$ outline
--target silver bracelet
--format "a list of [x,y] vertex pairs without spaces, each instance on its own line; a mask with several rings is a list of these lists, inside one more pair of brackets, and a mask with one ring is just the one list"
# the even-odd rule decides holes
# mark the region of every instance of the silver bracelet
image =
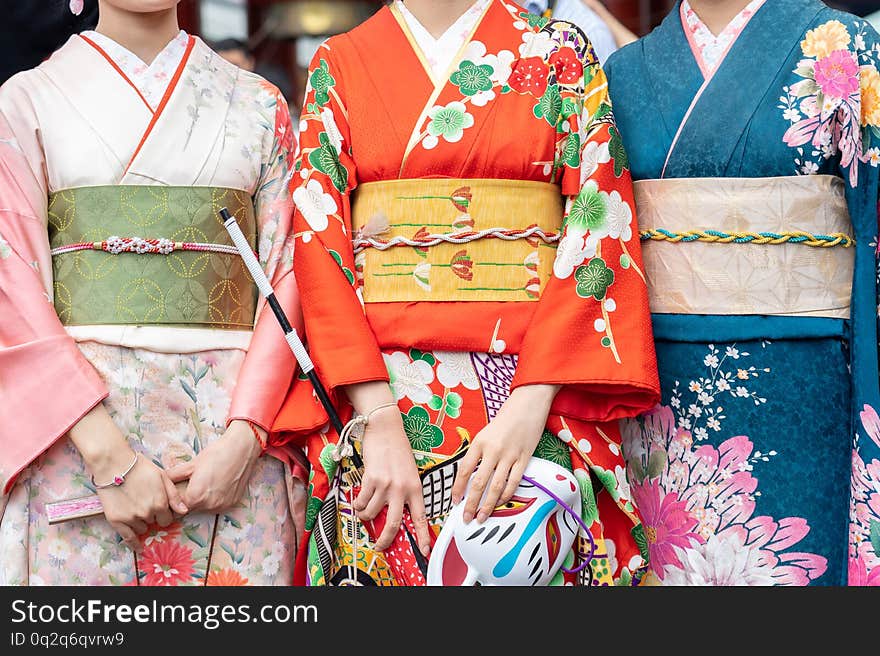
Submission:
[[132,470],[138,461],[139,455],[137,451],[131,463],[125,471],[115,476],[111,482],[103,484],[99,484],[95,482],[94,476],[91,476],[91,481],[96,490],[120,486],[125,482],[125,478]]

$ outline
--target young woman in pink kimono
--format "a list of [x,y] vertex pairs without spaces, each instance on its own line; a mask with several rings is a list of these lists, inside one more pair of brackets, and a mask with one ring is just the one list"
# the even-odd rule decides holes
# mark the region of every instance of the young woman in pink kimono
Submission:
[[[261,313],[256,291],[216,214],[224,205],[238,218],[291,317],[297,316],[298,300],[291,270],[289,186],[294,145],[288,110],[279,92],[259,77],[233,66],[177,26],[176,0],[101,0],[98,30],[73,36],[41,66],[15,76],[0,88],[0,486],[0,584],[242,585],[290,584],[297,538],[294,462],[281,453],[263,456],[266,433],[294,373],[294,361],[270,312]],[[45,504],[98,492],[106,516],[49,525]]]

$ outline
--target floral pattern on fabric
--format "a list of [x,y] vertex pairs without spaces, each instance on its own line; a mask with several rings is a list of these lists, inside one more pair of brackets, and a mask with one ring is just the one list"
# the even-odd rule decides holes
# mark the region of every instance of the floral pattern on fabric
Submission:
[[[644,275],[630,253],[637,237],[632,197],[613,188],[629,166],[607,95],[607,83],[591,45],[580,30],[568,23],[536,17],[504,4],[522,38],[516,53],[506,49],[490,54],[484,42],[471,40],[447,83],[461,94],[458,99],[431,107],[413,131],[403,166],[416,143],[430,152],[460,143],[466,131],[476,126],[480,113],[488,113],[499,96],[512,93],[534,97],[533,119],[556,129],[557,141],[553,161],[537,162],[550,183],[559,183],[564,177],[579,176],[582,190],[567,200],[563,235],[558,245],[554,274],[576,297],[595,304],[598,316],[592,321],[599,342],[620,363],[611,314],[618,305],[610,296],[618,278],[637,276],[644,285]],[[313,145],[305,143],[297,166],[304,182],[294,190],[294,199],[311,230],[299,233],[304,242],[311,241],[313,231],[331,240],[338,225],[344,225],[333,192],[346,193],[351,186],[349,162],[351,147],[338,128],[342,108],[335,90],[338,80],[320,49],[310,70],[305,106],[300,125],[301,134],[316,133]],[[430,265],[424,263],[413,270],[414,281],[429,292]],[[338,262],[358,292],[363,282],[350,272],[358,268],[340,256]],[[449,263],[463,279],[468,279],[470,263],[465,260]],[[338,254],[345,249],[333,247],[331,253]],[[320,182],[322,176],[330,185]]]
[[[141,538],[144,550],[137,558],[103,518],[78,520],[47,526],[44,504],[95,493],[79,453],[67,439],[58,442],[32,465],[12,490],[0,528],[0,583],[39,585],[210,585],[215,574],[228,581],[231,577],[256,585],[291,584],[296,535],[286,488],[284,464],[266,456],[258,461],[241,503],[217,516],[194,512],[164,528],[153,524]],[[218,351],[181,356],[84,342],[80,348],[111,389],[105,405],[129,443],[143,457],[166,469],[188,461],[223,434],[231,395],[244,355],[241,351]]]
[[[268,455],[258,462],[240,504],[219,515],[190,514],[164,529],[152,525],[143,537],[144,551],[137,559],[102,517],[48,525],[45,503],[91,495],[95,491],[79,454],[67,437],[33,429],[32,435],[3,433],[0,457],[11,457],[0,466],[0,480],[12,488],[0,500],[0,584],[45,585],[211,585],[215,571],[225,581],[271,586],[291,583],[299,527],[294,522],[297,500],[290,470]],[[52,309],[51,321],[42,322],[68,339],[77,359],[57,348],[49,355],[66,363],[65,376],[88,369],[110,393],[103,402],[121,431],[138,452],[164,469],[190,459],[223,434],[236,397],[245,406],[235,388],[246,372],[244,349],[208,346],[187,355],[101,344],[88,339],[75,346]],[[219,57],[198,41],[192,53],[201,61],[189,61],[168,106],[173,108],[182,93],[211,98],[210,109],[222,109],[223,141],[198,137],[181,150],[180,161],[211,155],[214,168],[210,175],[232,181],[252,197],[256,215],[259,259],[278,290],[292,266],[288,188],[294,145],[287,106],[277,89],[258,77],[218,63]],[[47,182],[32,174],[33,168],[12,158],[11,152],[55,162],[60,175],[75,175],[91,187],[119,182],[99,176],[106,163],[98,159],[95,168],[66,169],[47,143],[28,141],[59,127],[51,122],[27,124],[28,114],[9,111],[9,95],[3,95],[0,142],[6,175],[4,188],[22,189],[5,212],[15,229],[6,233],[0,245],[0,293],[9,303],[3,309],[16,316],[44,316],[52,300],[39,279],[38,264],[51,258],[34,246],[47,243]],[[4,84],[5,93],[31,93],[28,102],[42,101],[58,90],[31,72],[22,74],[19,90]],[[4,330],[0,353],[41,343],[48,335],[20,321],[9,343]],[[200,127],[212,119],[205,103],[196,111],[161,122],[156,131],[175,129],[182,124]],[[134,93],[102,59],[105,70],[95,71],[95,78],[106,84],[108,76],[125,93]],[[93,61],[95,52],[81,41],[71,52],[72,41],[54,56],[63,61],[85,51]],[[259,338],[259,328],[250,341],[250,353],[277,348],[277,342]],[[57,423],[69,426],[93,405],[69,408]],[[266,412],[262,399],[245,409],[260,417]],[[32,455],[8,446],[34,443]],[[206,330],[198,339],[211,339]],[[168,139],[157,133],[151,139]]]
[[871,39],[868,22],[857,21],[849,28],[838,20],[831,20],[807,32],[800,45],[803,56],[794,72],[802,80],[783,88],[779,106],[791,126],[783,136],[784,144],[797,149],[798,156],[795,160],[798,174],[814,174],[819,172],[822,162],[839,155],[841,168],[847,172],[850,185],[854,187],[858,184],[859,164],[880,165],[880,73],[877,66],[880,61],[880,42]]
[[754,469],[756,463],[770,463],[778,455],[776,450],[759,451],[745,434],[712,443],[709,436],[721,433],[727,418],[724,406],[747,403],[760,407],[768,401],[754,390],[752,382],[771,371],[748,363],[751,354],[732,345],[721,348],[710,344],[703,361],[707,373],[689,381],[684,389],[677,380],[670,394],[669,405],[661,405],[636,421],[623,422],[622,434],[633,500],[639,508],[645,527],[652,571],[664,585],[804,585],[824,574],[827,564],[825,557],[792,549],[811,529],[805,519],[798,517],[775,518],[756,514],[757,500],[762,496]]
[[[313,57],[300,125],[300,152],[294,184],[296,251],[294,267],[301,289],[306,331],[317,370],[332,394],[342,400],[341,386],[369,380],[389,380],[417,464],[427,477],[454,466],[452,461],[489,422],[515,385],[546,382],[567,368],[574,417],[616,417],[652,406],[656,381],[652,352],[644,350],[647,304],[627,161],[611,111],[604,74],[585,35],[573,25],[529,15],[513,5],[493,0],[442,87],[434,82],[407,37],[406,22],[387,7],[350,33],[329,39]],[[550,183],[560,187],[552,199],[560,204],[548,229],[570,235],[547,260],[564,259],[566,265],[541,288],[531,283],[506,291],[529,297],[531,341],[524,326],[507,327],[525,303],[488,302],[484,294],[471,296],[469,321],[453,320],[449,301],[380,302],[364,301],[364,279],[369,274],[355,256],[352,239],[386,234],[391,224],[419,237],[440,226],[457,233],[474,228],[482,197],[469,179]],[[352,522],[347,491],[356,484],[350,472],[341,472],[332,456],[338,436],[329,428],[306,383],[296,380],[275,426],[279,438],[303,447],[312,465],[306,526],[310,549],[298,562],[297,576],[312,584],[394,584],[390,571],[359,522]],[[641,582],[647,542],[627,487],[616,422],[591,423],[551,413],[538,451],[556,463],[569,458],[583,486],[585,522],[595,528],[597,551],[585,573],[566,582],[598,585]],[[456,246],[448,259],[428,263],[419,245],[400,249],[413,257],[385,278],[428,291],[441,271],[476,288],[481,266],[510,266],[533,275],[538,263],[511,255],[506,240],[499,240],[498,252],[486,260],[472,256],[476,249]],[[352,205],[367,203],[368,184],[427,178],[456,178],[455,184],[431,197],[443,210],[401,225],[385,212],[355,220]],[[407,321],[381,326],[371,321],[383,312],[403,308],[435,312],[436,327],[420,325],[424,338],[389,335]],[[602,388],[595,414],[577,384]],[[449,507],[428,512],[437,531]],[[399,82],[404,74],[418,80],[418,92]],[[575,363],[591,357],[595,367],[590,375]],[[556,340],[568,338],[573,344],[563,355]],[[361,48],[376,50],[370,62],[360,59]],[[428,505],[443,507],[438,493]],[[398,76],[385,75],[392,62]],[[617,375],[631,364],[632,374]]]
[[153,110],[157,108],[185,52],[189,37],[182,29],[159,53],[150,64],[145,63],[136,55],[109,37],[96,31],[87,31],[82,34],[95,43],[114,61],[142,95]]
[[[686,275],[674,281],[655,279],[655,295],[682,299],[680,314],[655,313],[654,326],[664,406],[670,408],[676,380],[690,406],[694,399],[687,385],[704,375],[705,344],[734,343],[772,373],[739,385],[767,401],[756,406],[747,397],[716,397],[710,408],[722,407],[721,432],[705,425],[706,413],[687,430],[701,449],[710,444],[717,452],[729,440],[744,437],[762,457],[752,463],[756,481],[754,517],[801,518],[810,530],[787,549],[825,558],[825,571],[809,570],[805,581],[812,585],[865,584],[878,566],[870,540],[871,463],[880,458],[870,422],[860,416],[867,406],[880,410],[877,367],[877,206],[879,168],[871,162],[878,141],[870,124],[875,122],[875,85],[879,40],[876,31],[859,17],[829,8],[817,0],[775,0],[765,3],[733,45],[709,85],[696,66],[675,67],[688,52],[678,11],[673,13],[636,48],[624,48],[609,61],[612,93],[636,180],[678,179],[673,186],[710,184],[723,178],[788,180],[790,184],[822,189],[824,177],[840,190],[826,205],[819,204],[814,216],[826,218],[840,200],[846,200],[847,221],[833,226],[855,238],[855,268],[843,276],[843,302],[826,307],[847,307],[845,322],[829,316],[783,316],[769,305],[748,317],[723,311],[691,314],[686,307],[705,300]],[[739,269],[748,280],[744,294],[763,288],[773,299],[803,292],[794,276],[776,285],[761,275],[762,266]],[[678,143],[670,156],[669,133],[652,128],[658,120],[677,127],[687,114]],[[679,559],[695,575],[705,569],[707,546],[691,560]],[[724,254],[748,247],[718,246],[718,271],[733,270]],[[756,206],[767,201],[758,189],[730,206]],[[677,485],[668,479],[657,488],[684,496],[688,480]],[[719,555],[729,547],[708,538]],[[790,273],[787,257],[774,270]],[[706,429],[706,439],[697,442],[696,428]],[[813,180],[795,181],[794,175],[812,174]],[[721,232],[738,225],[710,225]],[[693,531],[686,522],[676,537]],[[817,278],[819,284],[831,283],[827,273]],[[667,102],[651,105],[659,95]],[[685,244],[670,250],[685,253]],[[761,339],[774,339],[763,349]]]
[[[865,461],[857,439],[853,452],[852,471],[852,502],[850,522],[849,565],[849,584],[863,586],[880,586],[880,459],[876,458]],[[874,446],[880,448],[880,417],[873,407],[865,405],[860,413],[861,424]]]
[[766,0],[753,0],[736,15],[718,35],[714,35],[692,8],[687,0],[682,0],[680,11],[684,19],[684,25],[698,51],[697,55],[701,58],[705,68],[705,73],[712,73],[716,69],[724,54],[740,34],[751,18]]
[[[508,394],[510,378],[500,377],[491,355],[447,352],[427,352],[414,350],[383,352],[405,429],[420,471],[427,477],[457,459],[473,439],[471,426],[486,425],[489,409],[501,404]],[[629,585],[640,582],[645,575],[645,555],[632,544],[647,545],[633,504],[615,425],[591,425],[552,415],[533,455],[556,463],[571,470],[581,484],[581,514],[597,544],[592,558],[581,574],[558,573],[550,585]],[[334,447],[322,435],[313,437],[308,448],[320,451],[320,470],[313,472],[306,529],[312,532],[310,544],[309,577],[311,585],[340,584],[356,581],[368,584],[393,585],[393,577],[382,553],[374,550],[361,522],[353,525],[346,498],[323,500],[316,495],[316,479],[326,476],[334,488],[341,484],[336,461],[329,455]],[[429,524],[437,535],[447,514],[430,512],[440,505],[440,495],[448,507],[452,480],[447,480],[445,488],[426,493]],[[568,569],[578,563],[577,554],[589,553],[589,543],[582,536],[564,563]],[[512,375],[517,358],[507,355],[504,363]],[[338,503],[342,513],[326,516],[324,509]],[[326,539],[334,540],[332,556],[327,550]],[[621,516],[612,515],[606,508],[613,504]],[[360,572],[351,568],[356,553]],[[354,549],[353,534],[358,535],[358,549]]]

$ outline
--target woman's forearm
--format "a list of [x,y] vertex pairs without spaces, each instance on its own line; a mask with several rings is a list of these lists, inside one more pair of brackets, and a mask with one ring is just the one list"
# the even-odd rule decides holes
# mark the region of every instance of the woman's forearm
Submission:
[[394,398],[389,384],[384,381],[370,381],[346,386],[344,389],[348,397],[356,412],[360,414],[365,415],[375,408],[381,405],[394,402]]
[[550,408],[556,395],[561,387],[560,385],[542,384],[521,385],[512,391],[508,400],[509,404],[520,410],[525,410],[542,413],[545,417],[549,414]]
[[69,431],[69,438],[80,453],[91,473],[98,477],[107,473],[115,473],[125,468],[132,458],[133,451],[125,438],[121,433],[103,404],[99,403],[76,423]]

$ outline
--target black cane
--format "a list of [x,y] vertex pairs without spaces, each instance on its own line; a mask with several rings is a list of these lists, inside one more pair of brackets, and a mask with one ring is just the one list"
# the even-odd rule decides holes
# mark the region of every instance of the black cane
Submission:
[[[308,378],[321,404],[327,413],[331,424],[338,435],[342,435],[344,426],[323,385],[318,377],[313,363],[304,345],[295,330],[291,325],[275,295],[274,290],[259,263],[252,248],[243,234],[235,218],[231,216],[226,208],[221,208],[219,213],[229,234],[254,282],[272,310],[285,335],[286,340],[302,371]],[[354,465],[359,468],[363,465],[361,457],[352,445],[353,451],[351,458]]]

